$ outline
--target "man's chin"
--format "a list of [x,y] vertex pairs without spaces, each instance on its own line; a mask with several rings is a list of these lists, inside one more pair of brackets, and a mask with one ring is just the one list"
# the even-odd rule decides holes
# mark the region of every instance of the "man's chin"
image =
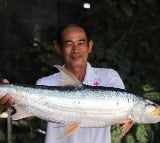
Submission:
[[84,66],[84,63],[80,62],[73,62],[72,64],[71,62],[71,67],[74,68],[80,68]]

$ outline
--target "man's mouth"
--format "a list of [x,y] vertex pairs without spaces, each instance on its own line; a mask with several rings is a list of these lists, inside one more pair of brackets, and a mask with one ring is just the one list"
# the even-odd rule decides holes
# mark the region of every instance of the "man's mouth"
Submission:
[[79,59],[83,56],[79,55],[71,55],[71,58],[74,59]]

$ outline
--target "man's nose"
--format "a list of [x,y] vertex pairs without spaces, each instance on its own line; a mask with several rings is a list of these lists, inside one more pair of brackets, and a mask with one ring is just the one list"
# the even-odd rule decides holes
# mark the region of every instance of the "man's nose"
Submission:
[[78,51],[78,45],[77,44],[73,44],[72,51],[73,53],[77,53]]

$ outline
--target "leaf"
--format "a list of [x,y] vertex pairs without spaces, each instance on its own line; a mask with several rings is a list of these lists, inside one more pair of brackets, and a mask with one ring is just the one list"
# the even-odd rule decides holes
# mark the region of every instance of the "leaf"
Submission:
[[150,143],[151,135],[152,134],[151,125],[138,125],[136,131],[136,136],[138,143]]
[[129,16],[133,16],[133,11],[132,7],[128,2],[124,1],[122,1],[124,2],[120,4],[121,9],[125,12],[125,14]]

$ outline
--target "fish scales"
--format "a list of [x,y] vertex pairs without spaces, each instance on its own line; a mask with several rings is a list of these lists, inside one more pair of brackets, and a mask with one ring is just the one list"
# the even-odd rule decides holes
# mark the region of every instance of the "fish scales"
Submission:
[[[100,87],[96,89],[92,87],[83,85],[78,86],[56,87],[35,86],[29,87],[14,85],[9,84],[0,86],[5,86],[5,90],[0,90],[0,94],[4,96],[5,92],[10,94],[14,97],[17,104],[23,105],[26,111],[34,115],[43,119],[55,122],[69,123],[70,124],[74,122],[78,124],[82,127],[103,127],[115,122],[118,120],[123,120],[127,118],[132,108],[137,102],[140,98],[133,95],[125,92],[121,90],[114,91],[112,88],[102,88]],[[122,91],[122,93],[118,92]],[[114,113],[114,118],[113,116]]]
[[[80,84],[80,85],[65,86],[61,87],[53,86],[55,87],[39,86],[28,86],[20,85],[4,84],[0,84],[0,97],[8,93],[15,98],[15,102],[14,106],[16,110],[16,113],[12,115],[13,120],[17,120],[28,117],[33,116],[49,121],[53,122],[62,123],[69,125],[74,128],[78,129],[80,127],[105,127],[110,125],[119,124],[123,124],[122,132],[120,138],[125,135],[134,123],[143,123],[147,124],[160,122],[160,106],[152,102],[129,92],[115,88],[99,87],[88,86]],[[61,137],[66,137],[72,134],[72,129]]]
[[70,135],[76,130],[80,127],[105,127],[109,125],[120,124],[124,124],[122,128],[122,132],[120,138],[124,136],[127,133],[134,123],[145,124],[155,123],[160,122],[160,106],[148,100],[138,96],[132,93],[127,92],[127,91],[115,88],[99,87],[82,85],[73,74],[63,67],[58,65],[54,66],[60,71],[62,80],[60,83],[61,86],[47,87],[49,86],[30,86],[26,85],[4,84],[0,84],[0,97],[8,93],[15,98],[15,102],[14,107],[17,111],[12,116],[12,120],[17,120],[28,117],[33,116],[49,121],[54,122],[67,124],[71,127],[65,134],[61,136],[62,138]]
[[15,98],[15,104],[13,105],[16,109],[16,113],[12,115],[13,120],[17,120],[31,116],[35,116],[48,121],[62,123],[72,126],[62,137],[66,137],[72,134],[76,130],[80,127],[105,127],[109,125],[120,124],[124,124],[122,128],[122,132],[120,138],[124,136],[127,133],[134,123],[142,124],[148,124],[160,122],[160,106],[148,100],[138,96],[125,90],[115,88],[99,87],[82,85],[75,76],[63,67],[56,65],[54,66],[60,71],[62,80],[59,85],[63,85],[63,87],[57,86],[52,87],[44,86],[36,86],[4,84],[0,84],[0,97],[8,93]]

